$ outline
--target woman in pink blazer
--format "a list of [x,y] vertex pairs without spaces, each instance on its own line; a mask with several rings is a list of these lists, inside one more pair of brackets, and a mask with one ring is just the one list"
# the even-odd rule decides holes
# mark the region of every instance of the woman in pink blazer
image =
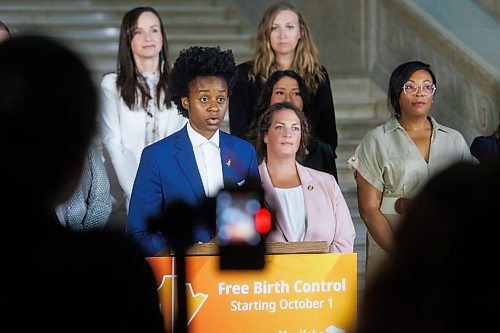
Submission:
[[303,154],[308,145],[309,133],[309,127],[303,112],[293,104],[286,102],[279,102],[269,107],[259,118],[256,146],[260,164],[259,171],[265,195],[265,202],[273,214],[275,223],[267,238],[268,241],[282,242],[311,241],[327,241],[329,245],[329,251],[337,253],[352,253],[355,236],[355,231],[348,207],[337,183],[331,174],[311,169],[303,166],[296,161]]

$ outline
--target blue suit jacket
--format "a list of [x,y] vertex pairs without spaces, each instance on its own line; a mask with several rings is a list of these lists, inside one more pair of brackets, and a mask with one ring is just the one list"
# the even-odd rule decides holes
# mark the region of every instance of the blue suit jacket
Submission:
[[[148,220],[159,215],[166,206],[176,200],[182,200],[189,205],[195,207],[201,205],[205,199],[205,193],[191,142],[188,136],[186,125],[179,131],[145,148],[142,153],[138,170],[133,187],[129,210],[127,234],[138,242],[148,256],[153,256],[168,247],[165,237],[159,233],[150,231]],[[247,142],[224,132],[220,131],[220,150],[224,183],[241,184],[245,181],[254,181],[260,184],[260,180],[255,150],[253,146]],[[196,230],[195,241],[207,242],[212,236],[207,229]]]

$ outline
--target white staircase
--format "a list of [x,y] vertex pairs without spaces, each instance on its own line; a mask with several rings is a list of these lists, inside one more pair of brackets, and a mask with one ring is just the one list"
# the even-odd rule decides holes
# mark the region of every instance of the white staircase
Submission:
[[[122,17],[129,10],[140,5],[142,1],[3,1],[0,5],[0,20],[4,21],[15,33],[34,32],[47,34],[61,40],[75,50],[86,60],[94,75],[96,81],[100,81],[102,74],[116,70],[116,64],[120,26]],[[251,58],[253,43],[253,30],[250,34],[244,30],[241,21],[234,17],[230,8],[212,1],[194,0],[170,0],[166,1],[148,1],[147,4],[153,6],[161,15],[165,28],[169,45],[169,56],[172,63],[179,51],[192,45],[207,46],[219,46],[223,49],[233,49],[237,63]]]
[[341,79],[332,81],[338,137],[337,159],[336,163],[338,175],[339,185],[350,209],[356,232],[354,251],[358,254],[358,299],[364,290],[364,277],[366,257],[366,227],[359,214],[357,203],[357,192],[354,177],[347,165],[347,159],[353,155],[358,144],[368,130],[384,122],[388,117],[385,95],[370,79]]

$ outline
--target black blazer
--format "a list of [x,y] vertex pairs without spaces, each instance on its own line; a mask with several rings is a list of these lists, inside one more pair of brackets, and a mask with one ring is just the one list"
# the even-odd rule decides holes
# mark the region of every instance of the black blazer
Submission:
[[500,141],[493,136],[477,136],[473,141],[470,148],[471,154],[475,157],[481,162],[483,162],[487,160],[496,159],[500,158]]
[[[263,83],[259,80],[252,82],[248,79],[248,75],[252,67],[252,62],[245,62],[237,66],[237,74],[236,79],[229,102],[229,115],[230,133],[243,139],[249,128],[256,115],[256,108],[259,102],[259,97],[263,88]],[[323,72],[326,78],[320,83],[316,92],[310,99],[310,109],[307,114],[312,130],[319,141],[330,145],[334,160],[336,157],[336,149],[338,145],[338,138],[332,91],[328,74],[323,66]],[[329,161],[330,167],[313,165],[306,163],[307,166],[322,171],[328,172],[332,174],[336,177],[336,168],[333,161],[333,170]]]

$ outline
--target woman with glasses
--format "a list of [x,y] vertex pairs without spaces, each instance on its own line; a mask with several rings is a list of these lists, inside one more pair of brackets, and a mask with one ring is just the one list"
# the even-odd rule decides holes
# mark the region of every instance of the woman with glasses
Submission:
[[358,202],[359,212],[368,230],[367,243],[366,268],[367,280],[387,252],[391,254],[394,244],[394,230],[400,217],[404,212],[409,200],[430,177],[452,163],[460,160],[473,161],[466,140],[458,131],[442,125],[429,115],[436,89],[436,78],[429,65],[418,61],[411,61],[400,65],[394,70],[390,78],[388,93],[388,103],[394,112],[386,123],[371,130],[367,133],[348,162],[357,182]]

